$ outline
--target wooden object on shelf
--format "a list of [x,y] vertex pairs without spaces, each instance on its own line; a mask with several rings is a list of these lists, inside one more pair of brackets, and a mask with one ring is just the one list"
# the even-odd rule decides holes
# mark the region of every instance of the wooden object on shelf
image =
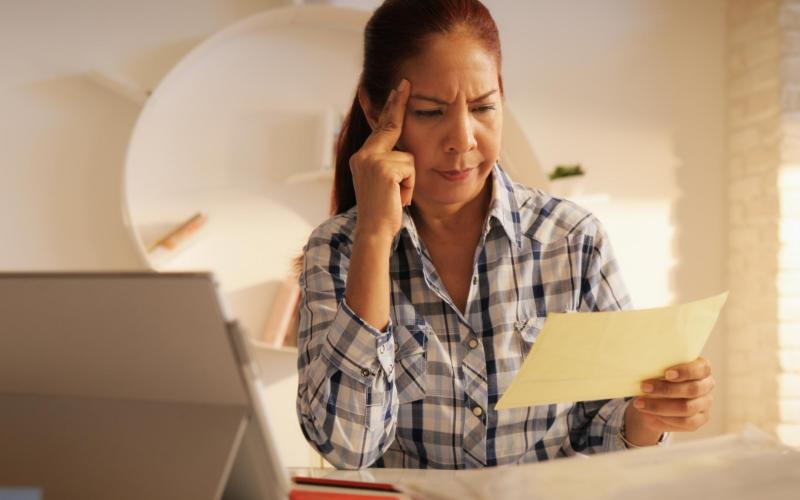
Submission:
[[208,218],[204,213],[198,212],[172,230],[163,237],[151,245],[148,249],[150,253],[154,252],[157,248],[162,247],[168,250],[173,250],[188,238],[194,234],[207,222]]
[[286,341],[293,342],[296,346],[297,328],[296,314],[300,297],[300,290],[296,276],[291,275],[281,284],[277,292],[270,311],[261,340],[271,347],[284,347]]

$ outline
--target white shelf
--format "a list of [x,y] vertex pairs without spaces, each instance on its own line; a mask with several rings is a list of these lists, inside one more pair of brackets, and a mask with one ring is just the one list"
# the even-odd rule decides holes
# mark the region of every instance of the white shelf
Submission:
[[86,77],[94,83],[131,102],[140,106],[144,106],[152,91],[144,88],[136,82],[118,74],[112,74],[96,70],[93,70],[86,73]]
[[325,181],[329,182],[333,180],[334,176],[334,171],[331,169],[321,169],[314,171],[302,173],[293,175],[286,179],[286,184],[295,184],[318,181]]

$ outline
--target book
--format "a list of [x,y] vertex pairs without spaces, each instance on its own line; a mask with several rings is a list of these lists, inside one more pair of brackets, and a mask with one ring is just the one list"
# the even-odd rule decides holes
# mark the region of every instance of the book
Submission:
[[273,300],[271,308],[267,318],[261,340],[273,347],[282,347],[288,339],[296,345],[297,331],[297,323],[296,319],[300,296],[300,290],[297,277],[292,274],[280,284]]

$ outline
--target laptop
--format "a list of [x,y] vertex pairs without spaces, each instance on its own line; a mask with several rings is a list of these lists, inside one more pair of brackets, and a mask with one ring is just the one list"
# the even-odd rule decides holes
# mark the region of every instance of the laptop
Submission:
[[0,487],[38,488],[46,499],[73,498],[96,499],[285,499],[289,491],[289,480],[271,438],[272,433],[259,401],[257,368],[248,358],[243,333],[225,313],[213,275],[206,273],[4,273],[0,274]]

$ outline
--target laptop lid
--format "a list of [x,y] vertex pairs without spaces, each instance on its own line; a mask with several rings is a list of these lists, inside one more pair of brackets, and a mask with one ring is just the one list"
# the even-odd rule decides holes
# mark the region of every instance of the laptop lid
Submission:
[[225,316],[212,276],[204,273],[0,273],[0,485],[39,487],[45,498],[168,498],[175,499],[220,498],[244,437],[259,466],[269,468],[258,498],[271,498],[267,494],[287,491],[281,465],[274,450],[269,450],[269,432],[262,432],[263,419],[253,401],[253,384],[240,370],[248,361],[232,347],[231,323]]

